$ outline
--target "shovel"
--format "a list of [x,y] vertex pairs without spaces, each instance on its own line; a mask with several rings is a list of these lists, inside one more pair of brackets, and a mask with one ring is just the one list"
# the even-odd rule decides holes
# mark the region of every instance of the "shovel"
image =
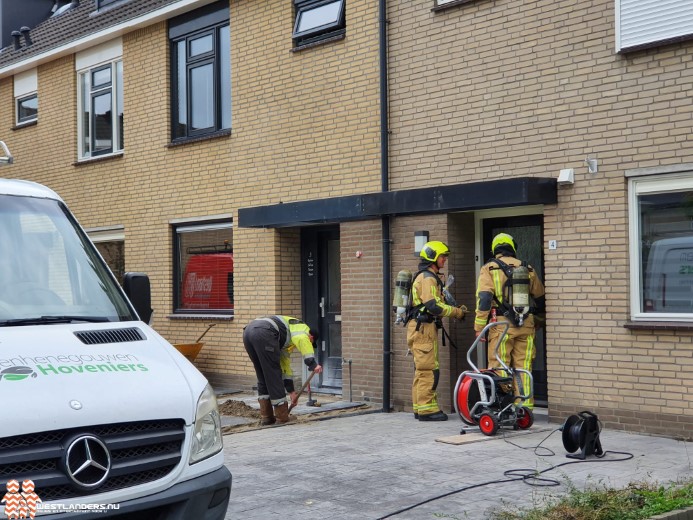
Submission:
[[207,333],[210,329],[216,325],[216,323],[213,323],[208,326],[208,327],[203,333],[196,341],[195,343],[199,343],[201,340]]
[[303,392],[308,386],[315,373],[314,370],[305,381],[297,395],[296,400],[291,403],[289,407],[289,414],[293,408],[297,405],[299,397],[300,397]]

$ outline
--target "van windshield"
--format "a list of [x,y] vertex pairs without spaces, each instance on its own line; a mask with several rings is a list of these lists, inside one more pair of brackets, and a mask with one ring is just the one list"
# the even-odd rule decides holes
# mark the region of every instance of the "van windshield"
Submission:
[[0,325],[43,324],[72,322],[123,321],[136,319],[110,271],[88,238],[78,226],[65,206],[56,200],[20,196],[0,195]]

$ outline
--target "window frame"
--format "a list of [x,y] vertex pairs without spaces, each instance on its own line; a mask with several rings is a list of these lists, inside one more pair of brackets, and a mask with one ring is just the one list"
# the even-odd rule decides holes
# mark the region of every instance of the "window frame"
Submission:
[[102,9],[118,2],[120,2],[123,0],[96,0],[96,6],[97,10],[101,10]]
[[[295,5],[294,28],[291,36],[298,45],[321,40],[329,37],[346,29],[345,8],[346,0],[310,0],[306,1],[296,1]],[[301,31],[298,30],[299,24],[303,15],[309,11],[335,3],[339,3],[339,14],[336,21],[325,24]]]
[[[34,122],[38,121],[38,92],[34,91],[36,92],[26,94],[15,98],[15,122],[16,126],[20,126],[28,124]],[[37,103],[36,114],[30,117],[20,118],[20,103],[36,98]]]
[[[170,106],[171,116],[170,139],[172,143],[178,143],[214,135],[232,130],[232,100],[230,66],[230,25],[228,3],[218,2],[169,21],[171,102]],[[204,128],[190,129],[193,115],[193,103],[196,98],[192,92],[192,75],[194,71],[212,64],[212,125]],[[208,34],[212,35],[212,50],[195,55],[191,54],[191,43]],[[180,83],[183,76],[185,80],[185,130],[181,131],[180,122],[181,104]],[[184,49],[185,55],[182,64],[185,68],[185,73],[181,77],[180,48]],[[223,64],[222,59],[229,59],[229,64]],[[223,77],[227,72],[228,76],[225,82]]]
[[[212,220],[187,220],[171,223],[171,228],[173,236],[172,241],[173,268],[172,279],[173,296],[172,301],[172,312],[174,316],[208,316],[233,317],[235,309],[235,300],[231,298],[231,309],[191,309],[182,307],[182,298],[184,275],[182,269],[181,234],[203,231],[211,231],[227,229],[231,230],[231,248],[229,252],[233,253],[233,231],[235,227],[231,217],[220,216]],[[232,282],[232,294],[235,289]],[[235,272],[235,265],[232,277]]]
[[[112,226],[114,227],[94,228],[85,229],[88,236],[101,255],[104,262],[111,270],[122,287],[124,273],[126,272],[125,265],[125,233],[124,226]],[[100,248],[102,244],[119,244],[122,248],[122,266],[119,266],[119,269],[115,269],[111,262],[108,261],[101,252]]]
[[629,250],[630,272],[630,317],[632,322],[672,322],[693,323],[693,313],[645,312],[643,308],[644,296],[644,278],[642,258],[639,201],[640,195],[649,195],[688,191],[693,191],[693,170],[680,173],[660,175],[635,176],[628,179]]
[[[123,103],[123,75],[122,56],[120,58],[88,67],[77,71],[78,103],[78,159],[81,161],[103,156],[123,154],[124,149],[124,122],[120,122],[120,113],[124,113],[124,107],[119,106]],[[110,148],[94,152],[96,136],[94,130],[96,126],[94,106],[94,99],[108,92],[111,96],[111,144]],[[94,73],[109,69],[111,78],[107,86],[101,84],[96,87],[93,86]],[[88,99],[89,103],[88,136],[89,144],[87,151],[85,143],[87,136],[85,132],[85,103]]]

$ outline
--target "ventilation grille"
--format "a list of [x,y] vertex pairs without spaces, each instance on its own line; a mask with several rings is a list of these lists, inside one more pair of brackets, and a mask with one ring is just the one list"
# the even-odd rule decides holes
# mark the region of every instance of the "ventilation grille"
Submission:
[[138,341],[142,341],[146,338],[139,328],[127,328],[125,329],[118,329],[95,331],[83,331],[75,332],[75,334],[83,343],[91,345],[97,344],[118,343]]

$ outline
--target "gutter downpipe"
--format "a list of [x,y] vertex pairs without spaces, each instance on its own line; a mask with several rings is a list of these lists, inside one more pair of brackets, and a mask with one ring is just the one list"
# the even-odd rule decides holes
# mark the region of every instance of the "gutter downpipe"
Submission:
[[[390,314],[391,274],[391,253],[390,220],[389,215],[382,215],[382,248],[383,270],[383,371],[382,412],[390,413],[391,361],[391,318]],[[379,47],[380,93],[381,173],[381,188],[383,193],[389,191],[389,140],[388,117],[388,85],[387,40],[387,0],[379,0]]]

